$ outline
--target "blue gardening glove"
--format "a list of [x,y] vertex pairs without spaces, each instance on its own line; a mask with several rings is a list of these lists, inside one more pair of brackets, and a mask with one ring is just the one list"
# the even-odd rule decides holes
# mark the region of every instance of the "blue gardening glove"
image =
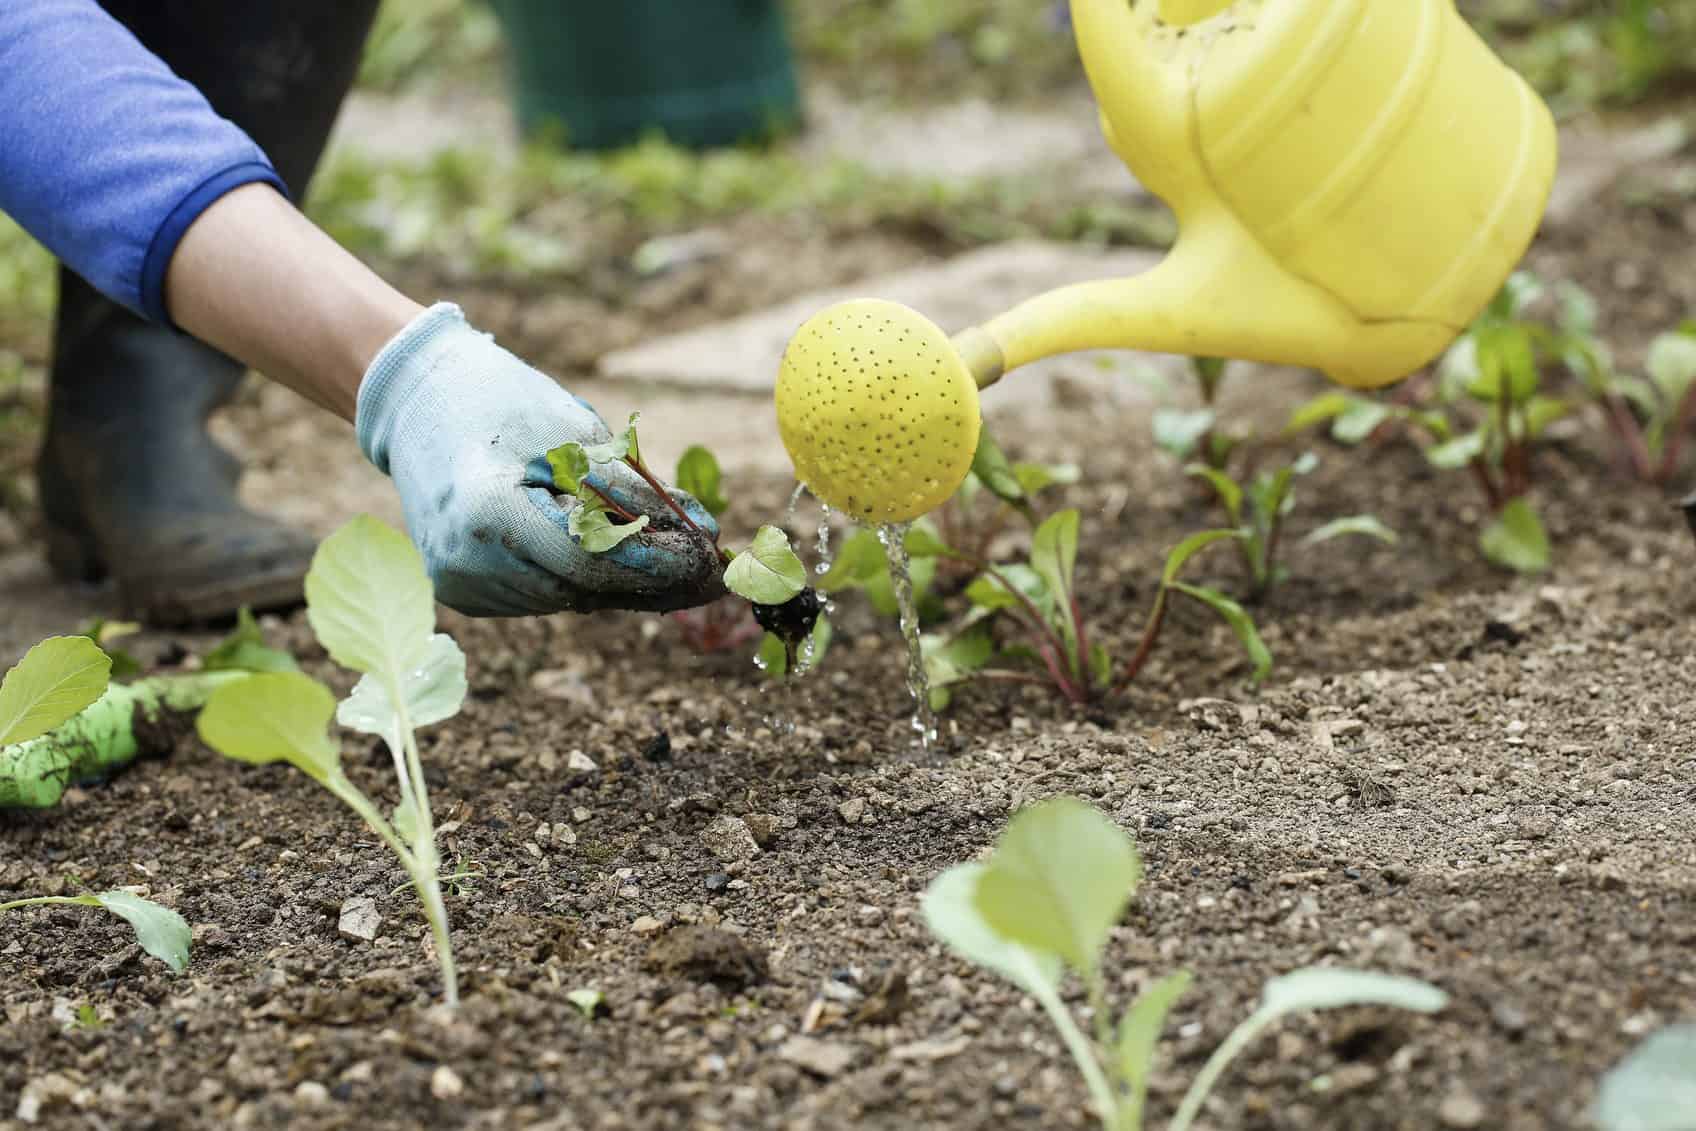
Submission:
[[[652,488],[624,463],[598,466],[590,480],[631,513],[650,515],[650,527],[604,554],[586,552],[567,531],[574,498],[556,495],[545,454],[565,442],[598,443],[611,438],[608,427],[592,408],[470,326],[457,306],[442,303],[424,312],[383,348],[366,373],[358,394],[356,428],[360,446],[372,464],[391,476],[400,494],[408,527],[442,603],[473,616],[516,616],[617,608],[664,611],[696,605],[722,595],[722,567],[715,544],[688,529]],[[697,501],[681,491],[672,493],[696,524],[716,540],[718,526]]]

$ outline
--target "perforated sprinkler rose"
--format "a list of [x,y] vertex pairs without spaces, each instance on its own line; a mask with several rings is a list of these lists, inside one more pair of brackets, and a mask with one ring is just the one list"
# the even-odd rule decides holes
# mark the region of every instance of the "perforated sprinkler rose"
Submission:
[[943,504],[956,492],[972,465],[980,428],[978,389],[971,372],[947,334],[918,312],[886,300],[862,299],[833,306],[807,321],[792,338],[781,366],[775,395],[780,433],[801,482],[824,503],[860,522],[893,523],[913,520]]

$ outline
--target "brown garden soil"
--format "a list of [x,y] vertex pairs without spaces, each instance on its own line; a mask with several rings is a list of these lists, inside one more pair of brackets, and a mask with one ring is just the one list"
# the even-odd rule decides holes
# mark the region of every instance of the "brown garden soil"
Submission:
[[[1696,1012],[1696,661],[1691,648],[1696,546],[1663,495],[1622,480],[1581,429],[1540,456],[1538,494],[1559,551],[1551,574],[1512,580],[1481,564],[1472,541],[1481,509],[1464,477],[1437,476],[1397,442],[1357,454],[1325,448],[1294,530],[1370,510],[1402,534],[1396,549],[1354,541],[1289,552],[1295,578],[1259,614],[1279,668],[1256,690],[1229,632],[1199,608],[1178,607],[1164,648],[1127,698],[1079,713],[1020,687],[965,691],[947,717],[941,749],[915,748],[896,632],[848,599],[824,670],[789,687],[762,681],[745,657],[698,658],[663,619],[615,616],[490,624],[443,616],[471,659],[472,694],[461,717],[428,733],[425,748],[446,858],[479,874],[449,899],[467,998],[456,1016],[442,1012],[421,918],[396,866],[348,814],[298,773],[225,763],[192,741],[44,814],[0,816],[0,898],[141,883],[195,924],[194,964],[179,978],[141,954],[119,924],[73,908],[9,916],[0,932],[0,1127],[29,1088],[43,1125],[71,1127],[1044,1128],[1087,1126],[1083,1089],[1038,1012],[1007,987],[942,952],[919,921],[918,896],[933,875],[984,850],[1021,805],[1062,792],[1096,803],[1137,837],[1148,873],[1113,947],[1110,967],[1120,996],[1179,966],[1196,972],[1163,1043],[1154,1126],[1270,976],[1316,962],[1423,976],[1453,993],[1452,1007],[1432,1019],[1357,1010],[1291,1020],[1230,1072],[1205,1118],[1212,1129],[1578,1128],[1598,1077],[1646,1032]],[[1087,480],[1063,496],[1086,513],[1081,586],[1086,614],[1118,656],[1132,648],[1166,547],[1211,520],[1194,489],[1149,450],[1141,418],[1104,419],[1087,408],[1059,409],[1041,435],[1001,428],[1017,456],[1082,460]],[[1545,239],[1534,261],[1597,287],[1612,335],[1629,342],[1687,312],[1695,279],[1687,210],[1625,209],[1616,201],[1594,225]],[[810,269],[782,232],[748,237],[769,268],[747,301],[831,280],[783,273]],[[737,532],[784,512],[788,483],[738,484]],[[337,910],[353,897],[375,897],[383,919],[374,943],[340,936]],[[347,689],[296,615],[271,626],[314,672]],[[702,835],[721,818],[742,818],[762,845],[722,858]],[[368,790],[391,790],[381,750],[350,739],[349,770]],[[1243,408],[1272,425],[1295,389],[1243,390]],[[509,335],[538,348],[566,334],[524,324],[515,301]],[[567,997],[585,987],[602,992],[609,1013],[587,1020]],[[1198,573],[1240,586],[1230,558],[1215,551]],[[892,235],[872,258],[919,258],[923,250]],[[625,309],[619,317],[652,329],[674,317]],[[102,1018],[95,1028],[64,1024],[83,1002]],[[809,542],[815,513],[803,505],[795,532]]]

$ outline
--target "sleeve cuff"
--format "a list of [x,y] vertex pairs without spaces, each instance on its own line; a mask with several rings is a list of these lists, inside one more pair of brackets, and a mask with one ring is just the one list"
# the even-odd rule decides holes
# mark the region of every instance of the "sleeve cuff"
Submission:
[[280,176],[269,165],[259,161],[252,161],[226,168],[204,181],[182,199],[156,231],[144,260],[140,286],[143,311],[151,321],[166,325],[173,325],[166,306],[165,283],[167,271],[182,238],[195,221],[216,201],[236,188],[255,183],[269,184],[287,197],[288,191]]

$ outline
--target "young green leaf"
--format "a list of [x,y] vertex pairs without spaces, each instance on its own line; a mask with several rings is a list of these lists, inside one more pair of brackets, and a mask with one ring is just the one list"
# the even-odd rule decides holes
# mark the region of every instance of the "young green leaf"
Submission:
[[1201,532],[1187,537],[1169,552],[1162,574],[1162,586],[1169,586],[1173,583],[1192,558],[1203,550],[1221,541],[1241,538],[1240,532],[1233,530],[1214,530]]
[[186,921],[175,911],[120,889],[93,894],[84,899],[92,905],[101,907],[128,922],[134,930],[138,942],[146,953],[164,962],[178,975],[188,966],[192,933]]
[[923,663],[928,682],[933,692],[943,691],[968,680],[987,665],[994,655],[995,646],[987,624],[979,623],[953,636],[924,635],[921,639]]
[[1488,323],[1473,329],[1472,335],[1476,342],[1478,374],[1466,387],[1469,394],[1481,400],[1494,401],[1504,396],[1513,403],[1522,402],[1536,392],[1539,380],[1535,349],[1529,329],[1520,323]]
[[1335,419],[1332,426],[1332,436],[1340,443],[1350,446],[1359,445],[1396,414],[1392,407],[1376,401],[1354,398],[1350,398],[1349,403]]
[[1328,967],[1307,967],[1270,980],[1264,988],[1259,1012],[1278,1017],[1301,1011],[1372,1005],[1392,1007],[1422,1013],[1435,1013],[1446,1007],[1449,999],[1446,993],[1424,982],[1406,977]]
[[592,1020],[606,1009],[604,993],[595,989],[581,988],[569,992],[566,996],[568,1001],[576,1008],[586,1020]]
[[1307,968],[1270,981],[1263,990],[1262,1005],[1221,1043],[1191,1084],[1169,1126],[1169,1131],[1188,1131],[1226,1067],[1260,1034],[1290,1012],[1370,1005],[1394,1007],[1429,1014],[1445,1008],[1449,996],[1436,988],[1411,978],[1330,968]]
[[921,910],[928,928],[952,950],[974,964],[996,972],[1032,996],[1056,993],[1063,969],[1058,955],[1027,948],[999,933],[981,915],[976,902],[985,865],[965,864],[946,870],[930,884],[921,900]]
[[299,672],[266,673],[220,687],[211,697],[197,719],[198,736],[209,746],[227,757],[254,765],[287,762],[323,784],[341,775],[339,746],[329,737],[328,726],[336,712],[336,699],[328,687]]
[[1294,410],[1284,427],[1285,433],[1293,433],[1334,420],[1345,412],[1356,398],[1341,392],[1328,392],[1305,403]]
[[1650,1036],[1603,1077],[1591,1116],[1603,1131],[1690,1131],[1696,1106],[1696,1023],[1671,1026]]
[[31,740],[65,723],[102,696],[108,684],[112,660],[98,645],[86,636],[50,637],[31,648],[0,682],[0,747]]
[[1116,1049],[1120,1076],[1131,1092],[1129,1103],[1135,1116],[1126,1121],[1128,1127],[1140,1127],[1140,1116],[1144,1106],[1158,1041],[1170,1011],[1192,982],[1192,975],[1186,971],[1178,971],[1149,985],[1123,1017],[1119,1026]]
[[1568,399],[1540,395],[1531,397],[1524,407],[1523,413],[1526,430],[1530,439],[1537,439],[1552,424],[1569,415],[1579,407],[1579,402]]
[[883,546],[873,530],[862,527],[855,530],[840,546],[826,573],[817,580],[816,587],[819,591],[829,593],[866,584],[886,569],[887,563]]
[[693,445],[687,449],[679,459],[674,478],[676,486],[691,495],[715,518],[720,517],[730,505],[722,493],[722,476],[719,464],[710,450],[701,445]]
[[651,516],[639,514],[634,522],[620,524],[613,522],[604,501],[592,493],[586,492],[580,496],[568,519],[568,533],[577,539],[584,550],[590,553],[607,553],[648,527]]
[[1032,538],[1031,566],[1059,600],[1064,601],[1072,594],[1081,520],[1080,511],[1068,509],[1053,514],[1039,525]]
[[984,921],[1002,938],[1038,951],[1057,955],[1085,975],[1095,969],[1112,927],[1118,922],[1141,877],[1141,862],[1129,837],[1102,813],[1074,799],[1060,798],[1024,810],[1010,822],[978,883],[976,906]]
[[1028,505],[1028,494],[1017,473],[986,427],[979,432],[979,439],[971,470],[985,488],[1003,501],[1016,506]]
[[1455,470],[1466,466],[1484,454],[1488,437],[1485,430],[1479,429],[1427,448],[1424,453],[1426,459],[1432,466],[1441,470]]
[[1537,512],[1526,498],[1512,499],[1480,534],[1479,546],[1487,560],[1501,567],[1520,573],[1537,573],[1549,569],[1551,554],[1549,539]]
[[552,471],[554,484],[557,489],[568,495],[576,495],[580,491],[583,479],[587,477],[591,468],[591,463],[583,445],[575,442],[568,442],[548,452],[546,457]]
[[1179,581],[1174,581],[1169,584],[1171,589],[1189,596],[1211,608],[1223,618],[1231,628],[1248,655],[1253,669],[1253,680],[1260,683],[1272,670],[1273,659],[1259,634],[1253,619],[1239,603],[1214,589],[1195,586]]
[[1337,519],[1325,524],[1311,532],[1302,539],[1304,544],[1316,544],[1344,536],[1355,535],[1371,537],[1392,546],[1398,542],[1397,533],[1373,515],[1357,515]]
[[295,660],[289,653],[268,646],[251,610],[245,606],[240,609],[235,630],[205,655],[201,670],[212,671],[281,672],[299,670]]
[[1023,606],[1016,595],[1003,584],[1003,580],[1027,598],[1040,609],[1045,609],[1052,603],[1053,594],[1041,575],[1032,567],[1020,564],[1011,564],[997,569],[996,574],[982,574],[967,586],[964,594],[974,607],[990,612]]
[[1028,495],[1034,495],[1053,486],[1064,486],[1076,484],[1081,479],[1081,472],[1076,464],[1047,465],[1025,462],[1013,464],[1013,473],[1023,491]]
[[1243,492],[1241,486],[1232,478],[1224,472],[1202,464],[1196,463],[1184,467],[1184,473],[1189,476],[1203,479],[1210,484],[1223,505],[1232,524],[1239,525],[1242,521],[1242,510]]
[[1656,337],[1651,344],[1646,364],[1649,377],[1669,406],[1675,406],[1684,399],[1696,381],[1696,337],[1683,333],[1666,333]]
[[950,553],[951,549],[933,524],[924,519],[920,519],[909,528],[903,539],[903,545],[910,559],[943,557]]
[[606,441],[583,446],[583,450],[591,465],[601,465],[629,460],[640,462],[641,458],[637,437],[637,425],[641,414],[632,412],[624,430]]
[[777,605],[786,603],[807,587],[806,568],[794,551],[783,531],[774,526],[767,525],[760,528],[751,546],[736,555],[725,572],[725,585],[732,592],[756,604]]
[[[409,720],[415,730],[453,717],[459,712],[467,692],[466,661],[463,652],[451,637],[439,633],[432,636],[421,665],[405,674],[401,682]],[[402,752],[401,716],[391,698],[386,683],[368,674],[360,679],[350,694],[337,708],[336,719],[344,727],[382,737],[393,752]]]
[[1188,459],[1195,453],[1202,437],[1215,427],[1216,417],[1211,409],[1188,410],[1160,409],[1155,412],[1152,420],[1153,436],[1156,446],[1179,459]]
[[320,544],[305,582],[309,621],[321,645],[343,667],[395,681],[423,664],[435,627],[434,594],[420,555],[406,536],[367,514],[345,525]]
[[1113,682],[1114,667],[1111,655],[1103,645],[1097,642],[1090,645],[1090,664],[1093,681],[1098,688],[1107,689],[1111,687]]

